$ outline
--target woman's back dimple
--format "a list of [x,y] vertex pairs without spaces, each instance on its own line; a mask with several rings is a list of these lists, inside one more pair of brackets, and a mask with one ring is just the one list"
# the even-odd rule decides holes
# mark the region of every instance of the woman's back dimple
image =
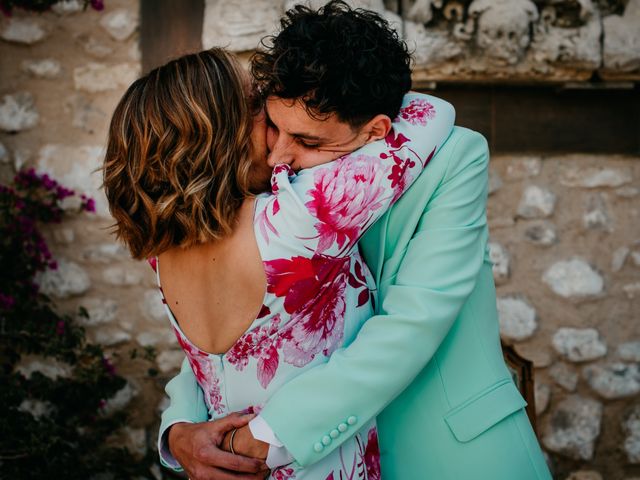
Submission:
[[189,341],[203,351],[211,353],[225,353],[252,324],[261,309],[266,287],[266,278],[253,231],[253,201],[248,200],[240,210],[236,229],[232,234],[219,241],[211,242],[186,249],[173,248],[159,256],[159,276],[165,300],[180,328]]

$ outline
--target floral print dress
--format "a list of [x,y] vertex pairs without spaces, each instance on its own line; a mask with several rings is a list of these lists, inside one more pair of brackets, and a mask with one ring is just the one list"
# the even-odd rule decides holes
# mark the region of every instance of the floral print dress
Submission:
[[[260,313],[247,330],[225,354],[211,354],[197,348],[183,333],[163,298],[163,302],[178,340],[203,391],[211,419],[223,417],[234,411],[258,412],[274,390],[307,369],[326,362],[334,351],[351,343],[364,322],[373,315],[373,279],[358,250],[357,242],[365,232],[402,194],[420,173],[453,128],[452,108],[440,99],[412,93],[405,96],[402,109],[385,141],[373,143],[331,162],[294,173],[288,165],[276,165],[271,180],[272,192],[259,195],[255,201],[254,230],[267,278],[267,287]],[[304,468],[295,463],[274,469],[269,478],[276,480],[298,479],[331,480],[380,479],[380,468],[377,433],[374,421],[369,421],[351,438],[320,461]],[[154,258],[152,265],[160,277]]]

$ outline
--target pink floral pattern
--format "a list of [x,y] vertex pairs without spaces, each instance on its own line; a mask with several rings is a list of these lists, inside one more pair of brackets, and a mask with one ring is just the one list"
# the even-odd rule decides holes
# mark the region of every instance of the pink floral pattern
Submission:
[[366,468],[367,476],[367,480],[381,480],[380,455],[378,437],[376,428],[371,428],[368,433],[368,437],[364,454],[364,461]]
[[250,358],[257,358],[257,375],[261,386],[266,389],[269,384],[275,375],[279,362],[279,355],[278,351],[281,347],[282,343],[282,338],[277,335],[280,325],[280,315],[276,314],[269,323],[251,330],[244,334],[234,345],[227,354],[227,358],[230,364],[234,365],[237,370],[241,371],[247,367]]
[[[258,412],[278,386],[294,377],[311,364],[323,362],[337,349],[345,345],[345,339],[354,337],[360,325],[373,314],[372,275],[361,259],[356,245],[365,232],[397,200],[430,161],[438,145],[451,131],[443,129],[435,108],[426,96],[414,94],[408,97],[384,142],[374,143],[361,152],[344,156],[333,162],[296,173],[286,164],[274,166],[271,182],[272,192],[256,197],[254,229],[266,276],[266,290],[260,311],[247,330],[224,355],[207,354],[189,341],[167,307],[178,341],[185,352],[196,379],[202,388],[212,417],[222,416],[234,411]],[[332,480],[380,480],[380,455],[375,421],[361,425],[361,430],[322,460],[305,468],[293,464],[274,469],[269,477],[273,480],[289,480],[310,478]],[[438,135],[431,135],[439,127]]]
[[428,101],[424,99],[415,99],[410,102],[408,106],[404,107],[400,110],[399,116],[413,125],[419,125],[426,126],[429,119],[430,120],[434,118],[436,114],[435,107]]
[[222,402],[222,397],[220,385],[220,380],[216,373],[216,369],[209,360],[209,355],[198,348],[186,339],[180,331],[174,328],[174,332],[179,343],[183,349],[196,379],[202,388],[205,395],[205,400],[209,408],[220,414],[225,412],[225,406]]
[[362,231],[369,225],[375,211],[383,208],[382,198],[388,193],[384,187],[384,171],[383,164],[379,158],[363,155],[343,157],[335,161],[335,168],[323,168],[314,172],[314,187],[308,194],[313,199],[306,203],[310,213],[319,220],[315,225],[320,240],[315,252],[323,253],[335,243],[340,249],[346,244],[347,248],[353,247],[361,235]]

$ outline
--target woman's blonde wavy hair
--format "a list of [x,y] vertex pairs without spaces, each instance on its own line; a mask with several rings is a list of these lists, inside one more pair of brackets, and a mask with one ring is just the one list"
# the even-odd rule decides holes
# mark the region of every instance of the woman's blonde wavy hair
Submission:
[[111,121],[103,170],[104,186],[111,214],[116,219],[115,233],[128,247],[133,257],[139,259],[151,257],[173,247],[186,247],[220,238],[232,232],[240,205],[249,193],[252,113],[241,68],[233,56],[223,50],[215,48],[176,59],[152,71],[132,84],[117,105]]

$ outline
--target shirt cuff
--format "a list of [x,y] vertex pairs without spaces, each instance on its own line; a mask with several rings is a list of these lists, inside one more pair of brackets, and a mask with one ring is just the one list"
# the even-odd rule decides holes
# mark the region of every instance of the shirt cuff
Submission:
[[273,469],[290,463],[295,459],[283,444],[277,437],[271,428],[259,414],[249,422],[249,428],[252,434],[255,439],[270,444],[267,456],[265,463],[271,469]]
[[158,438],[158,451],[160,459],[162,465],[177,472],[184,471],[181,466],[173,456],[170,451],[168,443],[168,433],[171,426],[177,423],[193,423],[192,421],[183,419],[177,419],[165,427],[165,428],[160,434]]

